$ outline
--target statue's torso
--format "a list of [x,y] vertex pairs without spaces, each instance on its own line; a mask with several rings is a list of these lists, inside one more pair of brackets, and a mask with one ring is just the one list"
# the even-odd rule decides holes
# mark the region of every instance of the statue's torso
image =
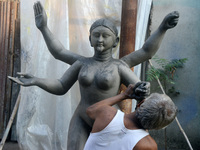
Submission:
[[86,60],[83,60],[81,69],[79,73],[78,79],[80,87],[81,96],[81,100],[79,105],[78,107],[80,114],[85,121],[90,120],[86,114],[86,108],[99,101],[113,96],[117,95],[121,81],[121,78],[119,72],[119,65],[124,65],[118,60],[112,59],[112,60],[105,62],[95,61],[95,60],[91,58],[87,58]]

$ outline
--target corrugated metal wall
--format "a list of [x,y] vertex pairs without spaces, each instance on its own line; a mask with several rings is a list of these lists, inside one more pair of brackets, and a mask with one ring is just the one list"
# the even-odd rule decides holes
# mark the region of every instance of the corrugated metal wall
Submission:
[[19,72],[20,66],[20,32],[19,5],[19,1],[6,1],[0,0],[0,138],[1,138],[3,134],[9,119],[14,104],[16,99],[16,96],[19,90],[19,87],[13,84],[8,80],[7,76],[11,76],[15,75],[18,70]]

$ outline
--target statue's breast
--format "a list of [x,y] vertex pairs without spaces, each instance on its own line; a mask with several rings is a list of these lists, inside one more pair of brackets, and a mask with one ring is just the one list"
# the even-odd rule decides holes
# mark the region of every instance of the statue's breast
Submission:
[[82,68],[79,74],[79,81],[80,85],[84,87],[85,86],[89,86],[93,85],[97,88],[104,89],[102,90],[107,90],[111,88],[116,82],[116,80],[119,80],[119,76],[118,74],[117,67],[110,65],[109,66],[103,65],[98,65],[94,66],[86,66]]
[[112,88],[112,87],[115,83],[115,82],[117,79],[118,74],[115,67],[111,66],[104,66],[103,68],[99,68],[96,74],[95,75],[95,80],[96,78],[95,82],[97,86],[101,89],[107,90],[111,88]]
[[81,70],[79,74],[78,80],[79,80],[80,85],[85,86],[89,86],[93,83],[94,79],[94,75],[95,73],[93,68],[92,70],[93,67],[84,66]]

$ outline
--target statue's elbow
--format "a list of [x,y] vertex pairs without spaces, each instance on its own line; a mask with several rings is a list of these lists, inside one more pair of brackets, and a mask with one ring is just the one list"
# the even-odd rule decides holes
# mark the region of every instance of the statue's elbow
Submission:
[[147,60],[152,59],[152,57],[155,55],[153,54],[152,54],[148,56]]
[[152,58],[155,54],[157,52],[147,51],[146,52],[146,60],[148,60]]
[[61,96],[65,94],[67,92],[61,92],[63,91],[56,93],[56,95]]
[[52,52],[53,57],[57,60],[60,60],[60,58],[59,54],[55,53],[53,54]]
[[54,94],[61,96],[67,93],[68,89],[67,92],[63,87],[61,88],[57,88]]

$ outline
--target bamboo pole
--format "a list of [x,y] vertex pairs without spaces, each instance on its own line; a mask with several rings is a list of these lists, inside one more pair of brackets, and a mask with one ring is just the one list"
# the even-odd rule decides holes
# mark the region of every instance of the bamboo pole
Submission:
[[[194,150],[193,149],[189,140],[187,136],[179,122],[177,117],[175,117],[175,119],[178,125],[186,140],[188,145],[190,148],[190,150]],[[165,92],[161,83],[158,77],[156,77],[158,83],[163,93],[164,95],[165,93]],[[150,65],[153,66],[152,62],[149,60]]]
[[9,132],[14,119],[18,109],[21,97],[21,94],[20,91],[16,102],[11,116],[9,120],[8,124],[4,133],[2,140],[0,144],[0,150],[2,150],[6,140]]
[[[120,58],[134,51],[135,51],[135,40],[136,30],[137,12],[137,0],[123,0],[122,3],[121,23],[121,27],[120,42],[120,47],[119,58]],[[127,99],[119,103],[120,109],[125,113],[131,113],[132,107],[132,101],[131,99]],[[121,85],[120,90],[122,92],[126,90],[126,87],[123,85]],[[132,69],[133,71],[133,68]]]

